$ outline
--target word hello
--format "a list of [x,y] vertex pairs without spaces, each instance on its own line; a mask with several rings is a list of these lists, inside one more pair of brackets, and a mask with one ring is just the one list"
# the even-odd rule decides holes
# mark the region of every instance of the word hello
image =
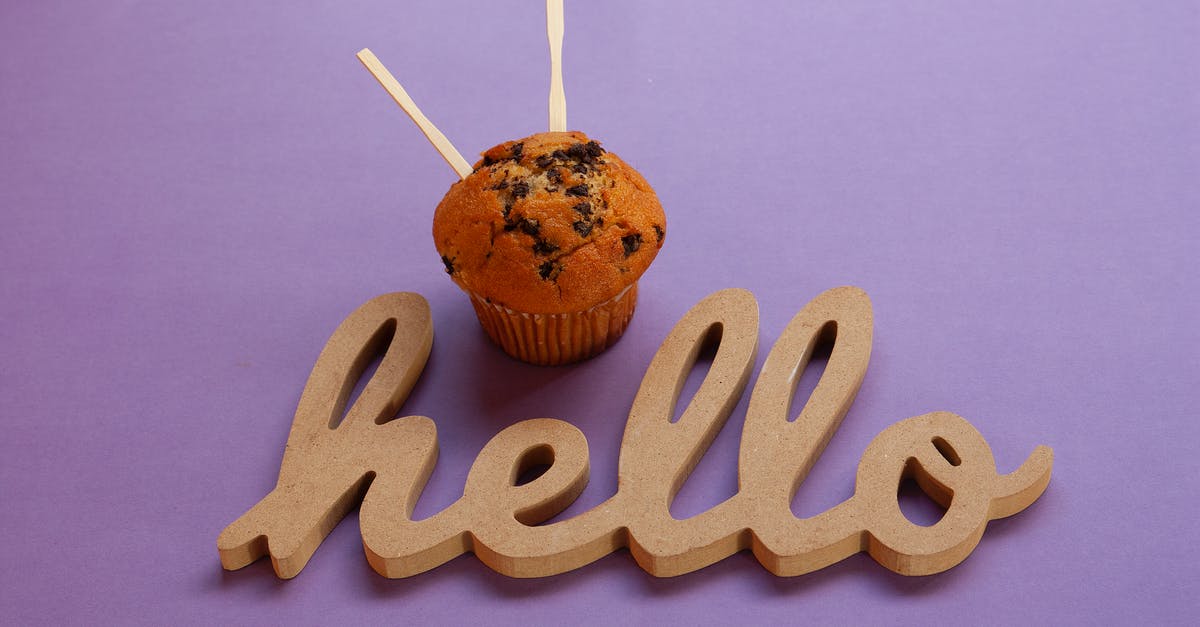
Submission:
[[[378,573],[395,579],[435,568],[469,550],[492,569],[513,577],[544,577],[578,568],[626,546],[640,566],[656,577],[690,573],[747,548],[772,574],[803,575],[864,550],[887,569],[910,576],[941,572],[963,561],[980,541],[988,521],[1018,513],[1038,498],[1051,479],[1052,451],[1040,445],[1014,473],[998,475],[989,445],[965,419],[937,411],[896,423],[875,437],[861,457],[852,498],[818,515],[800,520],[790,510],[791,499],[847,413],[865,374],[872,343],[872,310],[865,292],[845,286],[822,293],[797,314],[774,345],[752,391],[742,435],[737,495],[701,514],[679,521],[669,514],[671,501],[728,417],[748,383],[758,344],[758,306],[750,292],[734,289],[717,292],[694,306],[669,334],[654,357],[632,405],[620,452],[618,492],[609,500],[574,518],[539,526],[568,506],[582,491],[588,479],[589,455],[584,435],[573,425],[554,419],[526,420],[503,430],[484,447],[471,467],[462,498],[435,516],[415,522],[410,516],[437,459],[436,429],[429,417],[409,416],[392,420],[423,370],[432,345],[432,321],[426,300],[414,293],[393,293],[368,301],[339,326],[320,355],[300,399],[275,489],[220,534],[217,545],[223,567],[236,570],[269,553],[279,578],[297,576],[329,531],[361,500],[360,525],[367,560]],[[948,511],[929,528],[911,523],[900,510],[896,494],[900,482],[910,477]],[[821,379],[794,421],[789,419],[795,385],[819,342],[833,345]],[[706,378],[677,422],[670,422],[681,389],[706,341],[718,344]],[[386,351],[376,371],[342,421],[337,421],[358,378],[379,352]],[[533,481],[518,486],[520,473],[545,464],[550,468]]]

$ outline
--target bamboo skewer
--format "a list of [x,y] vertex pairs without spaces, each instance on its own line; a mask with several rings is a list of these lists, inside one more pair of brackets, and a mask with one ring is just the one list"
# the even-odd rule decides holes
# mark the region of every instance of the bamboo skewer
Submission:
[[562,78],[562,68],[561,55],[564,31],[564,19],[563,0],[547,0],[546,4],[547,20],[547,31],[550,50],[551,66],[551,79],[549,99],[549,131],[554,132],[562,132],[567,130],[565,93]]
[[453,145],[421,111],[397,80],[369,49],[365,48],[357,53],[357,57],[418,127],[439,153],[463,180],[472,173],[472,167],[457,150]]

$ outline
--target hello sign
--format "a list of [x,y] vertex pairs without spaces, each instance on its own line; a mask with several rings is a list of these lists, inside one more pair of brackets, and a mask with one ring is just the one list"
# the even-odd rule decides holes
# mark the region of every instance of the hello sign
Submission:
[[[625,546],[644,570],[661,577],[690,573],[747,548],[772,574],[788,576],[812,572],[863,550],[888,569],[911,576],[941,572],[963,561],[980,541],[988,521],[1018,513],[1038,498],[1049,483],[1053,458],[1050,448],[1039,445],[1015,472],[999,476],[989,445],[965,419],[945,411],[926,414],[893,424],[870,443],[860,460],[853,497],[819,515],[799,520],[790,510],[791,499],[846,414],[864,378],[872,343],[872,310],[865,292],[847,286],[823,292],[796,315],[773,346],[752,391],[740,445],[737,494],[707,511],[680,521],[669,515],[671,501],[729,416],[749,380],[758,345],[758,306],[747,290],[722,290],[701,301],[675,326],[653,358],[632,405],[620,451],[617,494],[574,518],[538,526],[573,503],[588,481],[589,454],[584,436],[574,425],[554,419],[525,420],[503,430],[484,447],[471,467],[462,498],[435,516],[415,522],[410,516],[437,460],[435,423],[420,415],[393,419],[423,370],[432,345],[432,321],[426,300],[414,293],[391,293],[366,302],[340,325],[321,352],[299,402],[275,489],[220,534],[217,542],[222,566],[232,571],[269,554],[278,577],[295,577],[328,533],[361,499],[360,524],[366,557],[374,570],[391,579],[419,574],[470,551],[495,571],[514,577],[541,577],[574,570]],[[909,477],[947,510],[938,523],[927,527],[909,522],[899,507],[896,488]],[[789,420],[794,389],[817,344],[833,342],[825,372],[795,420]],[[670,422],[680,391],[706,341],[720,342],[706,378],[678,421]],[[351,390],[373,357],[386,350],[380,364],[342,421],[338,422]],[[549,464],[542,476],[518,486],[521,472]]]

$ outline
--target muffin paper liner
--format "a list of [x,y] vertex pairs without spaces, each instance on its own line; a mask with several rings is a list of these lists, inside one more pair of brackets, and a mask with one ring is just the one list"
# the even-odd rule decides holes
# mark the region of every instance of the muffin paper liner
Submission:
[[468,293],[480,323],[487,335],[509,355],[519,360],[538,365],[561,365],[589,358],[601,352],[616,342],[627,328],[635,309],[637,297],[636,281],[614,297],[582,312],[555,314],[535,314],[520,312],[492,303],[474,293]]

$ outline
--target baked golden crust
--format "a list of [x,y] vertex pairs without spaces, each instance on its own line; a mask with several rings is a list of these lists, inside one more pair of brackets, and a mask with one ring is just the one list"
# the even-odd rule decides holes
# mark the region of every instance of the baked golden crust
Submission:
[[435,211],[433,230],[435,245],[451,277],[463,289],[496,304],[525,313],[566,313],[583,311],[613,297],[639,279],[655,257],[665,238],[665,216],[656,195],[642,176],[613,153],[607,152],[581,132],[545,133],[505,143],[484,152],[471,175],[452,186]]

